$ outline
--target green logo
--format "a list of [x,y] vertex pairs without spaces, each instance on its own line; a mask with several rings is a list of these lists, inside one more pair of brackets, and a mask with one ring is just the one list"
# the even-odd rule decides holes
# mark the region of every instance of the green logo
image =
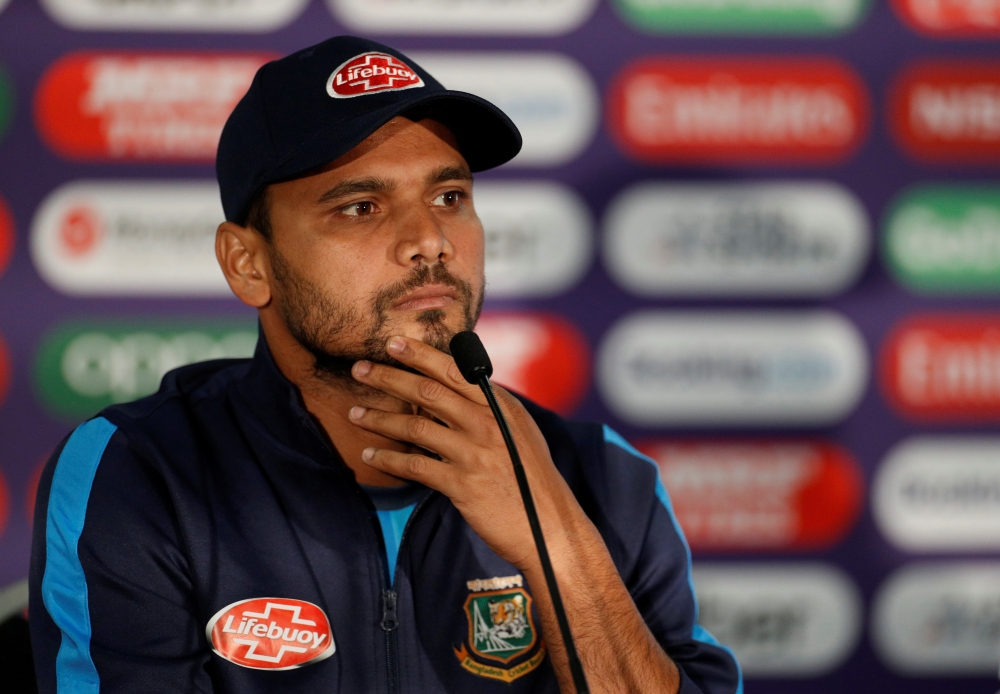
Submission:
[[858,23],[868,6],[868,0],[616,0],[616,6],[626,19],[641,29],[664,33],[729,34],[830,34],[846,31]]
[[[545,658],[546,649],[543,643],[532,656],[514,665],[506,665],[532,650],[538,641],[531,610],[533,600],[524,588],[514,588],[471,593],[466,600],[464,607],[469,626],[468,651],[464,643],[454,652],[463,668],[474,675],[509,683],[527,674],[537,668]],[[470,582],[480,584],[502,582],[506,579],[496,578]],[[489,663],[484,663],[481,659],[503,663],[503,667]],[[481,590],[482,585],[475,585],[472,590]],[[519,584],[522,578],[516,575],[515,582]]]
[[36,366],[36,386],[42,402],[55,414],[75,421],[94,415],[106,406],[143,397],[156,391],[164,374],[170,370],[191,363],[213,359],[252,356],[257,340],[257,330],[254,324],[242,321],[219,324],[89,324],[77,323],[60,326],[43,339]]
[[4,135],[9,125],[13,118],[14,108],[14,90],[13,85],[6,71],[0,66],[0,138]]
[[900,282],[915,291],[926,293],[1000,293],[1000,186],[921,186],[905,193],[892,207],[887,217],[883,242],[890,269]]

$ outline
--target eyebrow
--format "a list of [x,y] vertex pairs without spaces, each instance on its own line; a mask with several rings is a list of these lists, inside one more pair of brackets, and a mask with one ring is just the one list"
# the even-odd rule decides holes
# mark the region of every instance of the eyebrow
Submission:
[[465,167],[446,166],[427,177],[427,184],[431,185],[455,180],[472,181],[473,179],[472,173]]
[[324,204],[346,196],[361,193],[369,193],[390,192],[396,188],[395,182],[375,177],[351,179],[340,182],[323,194],[318,200],[318,204]]

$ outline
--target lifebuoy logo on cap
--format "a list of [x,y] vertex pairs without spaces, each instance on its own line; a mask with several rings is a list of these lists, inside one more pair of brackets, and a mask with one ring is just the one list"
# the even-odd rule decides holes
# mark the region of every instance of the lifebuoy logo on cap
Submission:
[[389,54],[378,52],[367,52],[350,59],[337,68],[330,76],[326,84],[327,93],[334,98],[350,98],[385,91],[397,91],[426,86],[420,76],[409,66],[401,60]]
[[235,664],[254,669],[289,670],[320,661],[332,655],[336,650],[329,621],[322,609],[307,601],[279,598],[254,598],[230,604],[215,614],[206,627],[206,634],[215,653]]

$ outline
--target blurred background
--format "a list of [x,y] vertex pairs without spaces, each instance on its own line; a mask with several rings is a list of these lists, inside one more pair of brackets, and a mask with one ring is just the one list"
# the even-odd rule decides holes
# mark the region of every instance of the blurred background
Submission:
[[212,164],[220,127],[261,63],[340,33],[363,34],[405,51],[447,86],[480,94],[501,106],[522,129],[525,148],[511,164],[476,177],[475,203],[487,231],[488,302],[479,330],[497,365],[497,380],[568,416],[607,422],[657,462],[693,551],[701,623],[740,656],[749,694],[996,692],[1000,653],[1000,87],[1000,0],[0,0],[0,690],[30,691],[23,637],[33,498],[41,464],[73,426],[109,404],[152,393],[164,371],[189,361],[250,354],[256,337],[255,315],[230,296],[211,249],[222,214]]

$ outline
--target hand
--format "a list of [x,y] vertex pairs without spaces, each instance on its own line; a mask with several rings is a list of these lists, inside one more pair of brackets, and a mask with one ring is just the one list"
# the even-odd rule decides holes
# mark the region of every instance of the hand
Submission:
[[[451,357],[417,340],[395,336],[387,342],[387,351],[396,359],[424,375],[414,374],[384,365],[362,362],[355,363],[352,373],[357,381],[418,407],[435,419],[415,414],[404,414],[354,406],[348,415],[352,424],[392,439],[415,445],[440,457],[440,461],[423,454],[367,448],[362,455],[363,462],[388,474],[416,481],[447,495],[472,528],[497,554],[526,572],[539,563],[509,455],[496,421],[479,387],[466,382]],[[567,536],[585,515],[552,461],[546,441],[527,410],[504,389],[495,386],[496,395],[518,447],[548,542]]]

